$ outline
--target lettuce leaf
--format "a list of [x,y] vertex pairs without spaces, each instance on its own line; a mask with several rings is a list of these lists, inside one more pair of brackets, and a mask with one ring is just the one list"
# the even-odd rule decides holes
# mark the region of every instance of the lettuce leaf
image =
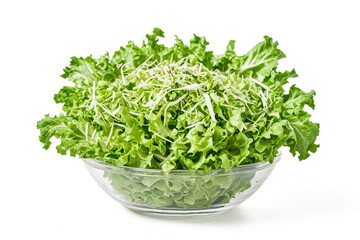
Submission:
[[[147,40],[139,47],[132,41],[114,53],[112,57],[107,53],[97,58],[91,57],[72,57],[69,66],[65,68],[62,77],[72,82],[74,86],[65,86],[54,97],[55,102],[63,105],[63,113],[53,117],[47,115],[36,124],[40,132],[40,140],[46,149],[50,148],[52,136],[62,140],[56,150],[61,154],[96,159],[110,163],[115,166],[125,166],[154,169],[161,169],[167,173],[174,169],[205,170],[220,168],[227,170],[240,165],[258,162],[273,161],[281,146],[288,146],[293,155],[299,154],[300,161],[307,158],[320,146],[314,143],[319,133],[319,125],[310,121],[310,115],[303,109],[306,105],[314,109],[315,90],[307,93],[292,85],[287,95],[284,85],[292,78],[297,77],[295,70],[279,72],[277,68],[279,60],[286,56],[278,47],[278,43],[267,36],[243,56],[238,56],[235,52],[235,41],[230,41],[224,54],[217,55],[205,49],[209,43],[205,38],[195,35],[188,46],[176,36],[174,47],[168,47],[158,42],[165,35],[162,30],[155,28],[152,34],[146,35]],[[192,204],[195,199],[181,199],[182,203]],[[154,202],[162,199],[153,196]]]
[[251,187],[251,180],[255,176],[254,172],[243,173],[242,175],[236,174],[221,174],[222,172],[209,174],[204,172],[191,175],[168,175],[162,176],[154,175],[150,177],[151,173],[141,174],[130,174],[125,172],[121,174],[110,171],[105,171],[104,176],[109,179],[113,188],[114,192],[126,200],[138,205],[146,204],[156,208],[169,208],[178,207],[186,209],[196,209],[209,207],[211,205],[223,204],[227,203],[234,198],[236,194],[247,194],[245,191]]

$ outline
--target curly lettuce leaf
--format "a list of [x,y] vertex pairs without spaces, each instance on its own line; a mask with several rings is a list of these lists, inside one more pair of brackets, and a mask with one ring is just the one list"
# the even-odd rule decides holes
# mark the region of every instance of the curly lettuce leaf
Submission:
[[111,171],[105,171],[104,175],[110,182],[113,188],[114,193],[117,194],[126,200],[138,205],[145,204],[155,208],[166,208],[179,207],[187,209],[194,209],[208,207],[212,205],[223,204],[227,203],[237,195],[248,194],[247,190],[251,187],[251,181],[254,177],[256,173],[250,172],[241,174],[224,174],[221,172],[210,174],[204,172],[193,175],[170,175],[164,176],[154,175],[150,177],[147,175],[132,175],[126,172],[120,173],[115,173]]
[[228,170],[236,166],[251,163],[273,161],[281,146],[288,146],[292,154],[299,154],[299,160],[307,159],[311,152],[315,152],[319,145],[314,143],[319,133],[319,125],[310,121],[310,115],[303,110],[306,105],[313,109],[315,91],[307,93],[292,85],[287,95],[284,86],[292,78],[297,77],[295,70],[281,72],[277,70],[279,60],[286,56],[278,47],[278,43],[267,37],[242,56],[238,56],[235,51],[235,41],[230,41],[224,54],[216,55],[205,48],[210,44],[205,38],[195,35],[188,45],[176,36],[174,47],[168,47],[158,42],[160,37],[164,37],[164,32],[156,27],[151,34],[146,35],[147,40],[139,47],[132,41],[114,53],[112,57],[107,53],[98,58],[88,57],[72,57],[69,67],[65,68],[62,77],[69,80],[74,85],[63,87],[54,97],[55,102],[63,105],[64,113],[53,117],[47,115],[36,125],[40,130],[40,140],[46,149],[50,147],[52,136],[62,140],[57,149],[58,153],[102,160],[117,166],[125,166],[158,169],[168,172],[174,169],[205,170],[220,168]]

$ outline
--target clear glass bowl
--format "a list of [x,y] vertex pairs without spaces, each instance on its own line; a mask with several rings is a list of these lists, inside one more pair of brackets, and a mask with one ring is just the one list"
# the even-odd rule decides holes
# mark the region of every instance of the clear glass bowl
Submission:
[[244,201],[254,194],[267,178],[270,174],[278,161],[280,160],[281,154],[279,153],[273,163],[266,162],[244,165],[233,168],[226,172],[224,169],[216,169],[206,172],[202,170],[195,173],[187,170],[173,170],[167,176],[162,170],[144,169],[128,167],[116,167],[98,160],[90,159],[83,159],[85,165],[92,176],[100,187],[113,198],[129,209],[143,214],[169,218],[196,217],[216,215],[232,208]]

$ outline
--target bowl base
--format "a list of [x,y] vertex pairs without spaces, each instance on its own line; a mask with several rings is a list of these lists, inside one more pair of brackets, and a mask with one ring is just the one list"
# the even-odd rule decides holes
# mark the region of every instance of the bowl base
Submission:
[[237,206],[238,205],[232,204],[226,205],[219,207],[212,207],[205,209],[181,209],[183,210],[178,209],[165,208],[167,209],[159,209],[146,207],[136,206],[124,203],[122,203],[126,208],[136,213],[153,217],[169,219],[185,219],[204,218],[219,215]]

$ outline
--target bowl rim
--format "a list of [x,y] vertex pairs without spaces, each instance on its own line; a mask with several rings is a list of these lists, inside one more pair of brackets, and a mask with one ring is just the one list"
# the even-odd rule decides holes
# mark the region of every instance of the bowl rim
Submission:
[[[136,172],[143,173],[153,173],[164,174],[165,172],[161,169],[149,169],[124,166],[117,167],[110,164],[111,163],[104,162],[100,160],[89,158],[81,158],[85,164],[89,165],[98,169],[103,169],[110,170],[116,172],[123,170]],[[272,163],[269,162],[269,161],[253,163],[249,164],[241,165],[232,168],[224,173],[243,171],[261,170],[275,165],[281,158],[282,152],[279,150]],[[203,172],[201,173],[210,172],[208,173],[224,172],[224,168],[220,168],[216,169],[211,169],[207,171],[203,169],[196,170],[195,173]],[[194,171],[189,170],[175,169],[177,170],[172,170],[167,174],[177,174],[194,173]]]

